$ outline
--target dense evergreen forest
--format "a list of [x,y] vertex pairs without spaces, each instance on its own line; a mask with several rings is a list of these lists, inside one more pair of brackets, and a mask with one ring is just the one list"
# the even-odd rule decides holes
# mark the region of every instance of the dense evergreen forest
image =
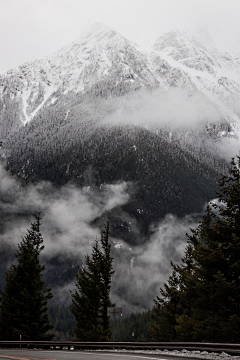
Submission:
[[[151,321],[150,310],[149,311],[140,313],[133,313],[129,316],[124,318],[116,319],[114,325],[114,319],[112,322],[113,332],[115,328],[115,341],[127,341],[125,342],[134,341],[151,341],[151,337],[149,329],[149,325]],[[113,334],[111,339],[113,341]]]
[[[101,110],[102,102],[98,103],[90,113],[88,103],[85,108],[83,104],[66,115],[66,110],[56,114],[56,109],[47,112],[45,117],[44,110],[31,122],[10,135],[6,140],[7,166],[11,172],[28,182],[50,181],[57,186],[61,186],[70,182],[80,187],[89,186],[99,188],[104,184],[111,184],[121,181],[133,183],[135,188],[130,200],[122,209],[137,221],[143,236],[149,235],[149,226],[169,213],[179,216],[201,211],[203,204],[214,196],[214,190],[215,180],[220,170],[224,170],[228,167],[223,160],[215,158],[216,167],[209,164],[209,155],[202,151],[203,156],[196,156],[188,150],[182,148],[177,141],[169,141],[165,132],[161,130],[156,132],[136,126],[99,124],[95,108],[98,104],[100,109],[97,113],[102,118]],[[125,238],[130,244],[137,241],[133,230],[129,233],[124,226],[118,226],[114,235]],[[122,222],[112,214],[111,222]]]
[[74,317],[72,313],[70,312],[69,308],[70,304],[62,304],[64,303],[59,304],[52,302],[50,302],[49,307],[49,314],[50,320],[54,327],[53,331],[55,335],[54,338],[56,340],[72,340],[74,337]]
[[[121,341],[151,341],[151,335],[149,329],[149,323],[151,322],[150,309],[149,311],[140,313],[132,313],[131,315],[115,319],[115,323],[113,317],[111,320],[111,327],[112,335],[110,340]],[[54,331],[55,335],[54,339],[59,340],[70,340],[74,339],[74,318],[72,314],[69,309],[69,304],[51,304],[50,302],[49,309],[50,322],[54,325]],[[134,338],[133,340],[132,333],[134,333]]]
[[[103,184],[111,184],[121,181],[134,183],[135,189],[128,204],[121,209],[136,220],[144,237],[149,235],[150,226],[169,213],[179,216],[202,211],[203,204],[214,196],[214,187],[215,181],[220,172],[225,172],[228,164],[218,156],[215,145],[219,140],[216,134],[227,124],[223,123],[203,125],[189,129],[180,128],[143,126],[115,123],[113,118],[124,107],[134,114],[135,108],[143,95],[137,87],[122,78],[117,87],[112,76],[93,85],[87,92],[77,94],[71,91],[66,94],[56,94],[61,97],[57,102],[41,108],[32,121],[23,126],[16,119],[16,104],[6,97],[5,104],[2,109],[3,117],[1,134],[2,146],[0,153],[7,163],[7,168],[27,183],[36,183],[47,180],[59,187],[70,182],[80,187],[87,186],[99,188]],[[136,235],[133,230],[129,233],[124,226],[116,226],[115,236],[122,237],[131,243],[135,243]],[[5,120],[6,111],[13,115],[11,121]],[[112,214],[111,222],[122,222]],[[147,89],[151,93],[155,89]],[[138,238],[137,242],[145,241]]]

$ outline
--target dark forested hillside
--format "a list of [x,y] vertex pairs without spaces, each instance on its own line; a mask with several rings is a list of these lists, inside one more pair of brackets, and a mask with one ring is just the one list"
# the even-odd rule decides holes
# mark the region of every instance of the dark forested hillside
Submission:
[[[151,340],[149,331],[148,327],[150,322],[151,322],[150,311],[147,311],[142,313],[133,313],[129,316],[124,318],[116,319],[114,325],[114,321],[112,321],[112,326],[115,331],[115,336],[114,336],[116,341],[122,341],[126,342],[133,341],[149,341]],[[113,341],[113,335],[112,338]]]
[[[106,198],[105,190],[108,185],[126,184],[126,201],[117,203],[109,210],[104,210],[89,218],[83,225],[94,230],[94,236],[85,238],[85,232],[75,223],[68,224],[73,229],[62,227],[52,219],[48,230],[50,246],[54,249],[44,256],[45,272],[42,276],[53,289],[54,301],[63,303],[69,300],[69,290],[76,274],[77,265],[82,263],[81,253],[86,251],[89,240],[93,242],[96,228],[100,228],[109,215],[111,236],[117,245],[123,241],[125,249],[114,248],[114,255],[118,271],[114,288],[115,295],[134,305],[128,311],[147,309],[159,280],[148,281],[147,289],[148,295],[141,294],[141,289],[136,287],[129,291],[129,286],[124,277],[131,278],[133,261],[132,246],[138,258],[138,245],[141,253],[154,236],[159,223],[170,213],[190,225],[191,221],[184,220],[186,215],[200,213],[205,203],[215,197],[215,180],[221,171],[225,172],[226,162],[207,150],[208,142],[217,141],[214,135],[207,133],[204,125],[196,130],[172,129],[166,125],[165,127],[141,126],[129,122],[114,121],[114,117],[124,107],[132,113],[140,103],[141,93],[120,82],[118,87],[107,81],[98,84],[84,94],[60,94],[58,101],[40,109],[34,118],[23,126],[12,117],[14,123],[5,121],[2,128],[0,155],[9,174],[13,174],[15,181],[12,189],[11,181],[7,192],[1,192],[2,210],[0,221],[1,248],[0,255],[3,260],[0,268],[2,275],[12,261],[17,228],[36,211],[43,211],[43,216],[48,216],[50,203],[46,199],[60,199],[69,184],[83,193],[89,191],[93,197],[100,197],[100,201]],[[166,254],[166,259],[170,255],[178,260],[181,255],[178,248],[183,231],[178,229],[170,240],[171,244]],[[139,263],[145,273],[155,271],[149,259]],[[167,264],[159,264],[164,277],[169,269]],[[38,189],[33,202],[31,191],[33,184]],[[73,211],[71,201],[64,216],[71,215]],[[135,281],[139,275],[136,267],[133,277]],[[15,205],[15,198],[19,191],[20,197]],[[82,203],[74,211],[81,212]],[[57,216],[56,207],[53,216]],[[81,223],[81,216],[76,220]],[[24,202],[27,194],[28,201]]]
[[54,326],[54,333],[55,335],[54,340],[72,340],[74,337],[74,318],[72,314],[69,309],[69,304],[57,304],[53,302],[51,302],[49,308],[49,314],[51,322]]
[[[206,202],[214,197],[215,181],[220,169],[224,170],[225,162],[216,160],[217,165],[214,170],[214,156],[207,158],[207,151],[193,151],[179,141],[176,133],[171,140],[165,129],[152,129],[131,125],[115,125],[103,122],[103,118],[112,114],[115,107],[119,107],[119,99],[105,100],[101,97],[91,102],[80,99],[73,97],[70,102],[75,104],[68,113],[65,102],[41,110],[34,120],[16,130],[10,132],[4,140],[0,152],[4,158],[8,171],[20,179],[24,189],[31,188],[31,184],[37,184],[42,181],[49,181],[51,185],[45,186],[42,194],[46,199],[53,190],[58,198],[57,192],[67,184],[75,185],[79,189],[92,189],[94,194],[101,194],[106,184],[127,183],[128,200],[122,204],[117,204],[109,211],[91,219],[91,228],[100,228],[108,215],[111,223],[111,236],[116,239],[121,239],[131,246],[138,246],[148,242],[154,231],[154,227],[169,213],[181,218],[188,214],[199,213]],[[78,262],[82,261],[78,253],[65,251],[56,247],[55,252],[44,258],[46,269],[43,277],[54,290],[54,301],[63,302],[60,289],[64,287],[69,296],[68,289],[75,276]],[[22,195],[23,203],[15,210],[14,203],[15,193],[19,191],[17,184],[15,189],[5,195],[1,194],[4,204],[11,204],[12,211],[5,205],[0,221],[0,229],[3,239],[8,240],[7,224],[14,228],[15,224],[20,224],[22,219],[29,218],[38,207],[37,203],[32,207],[31,201],[24,205],[24,190]],[[12,261],[14,249],[2,241],[0,256],[4,259],[1,269],[2,274]],[[124,297],[127,292],[126,285],[115,286],[118,295]],[[65,248],[74,240],[67,236]],[[131,253],[129,252],[126,262],[130,268]],[[115,250],[117,262],[121,261],[121,255]],[[77,233],[69,233],[69,236],[80,237]],[[179,238],[174,237],[172,249],[176,248],[174,243]],[[141,306],[140,302],[133,300],[136,307]],[[55,229],[51,231],[60,231],[60,237],[62,229]],[[151,292],[157,284],[154,283]],[[129,294],[129,301],[133,301]]]
[[[149,329],[149,323],[151,322],[150,311],[133,314],[123,318],[116,318],[114,323],[114,319],[112,317],[111,324],[112,334],[111,341],[115,340],[116,341],[150,341],[151,339]],[[58,304],[51,302],[49,308],[49,314],[51,321],[54,326],[55,340],[72,340],[74,337],[74,318],[72,314],[69,309],[69,304]]]
[[[205,163],[184,150],[175,142],[168,141],[162,132],[158,132],[158,134],[143,128],[131,126],[121,126],[99,125],[79,119],[57,126],[58,122],[54,123],[49,119],[40,124],[35,120],[18,131],[18,137],[9,137],[8,141],[11,152],[8,158],[8,168],[13,172],[29,182],[37,182],[43,180],[52,181],[56,186],[61,186],[71,181],[81,187],[95,187],[99,188],[105,183],[111,184],[124,181],[134,184],[129,203],[123,206],[122,210],[137,221],[141,228],[141,232],[144,236],[148,234],[150,225],[169,213],[181,216],[190,213],[201,211],[205,202],[213,198],[215,179],[218,174]],[[139,243],[142,239],[135,239],[127,238],[129,242]],[[124,234],[114,234],[120,236]]]
[[[143,93],[125,77],[115,85],[114,76],[109,76],[94,84],[85,93],[76,93],[72,92],[55,94],[58,99],[54,104],[49,103],[40,109],[33,120],[21,126],[16,122],[14,126],[4,118],[5,129],[1,135],[3,143],[1,152],[7,161],[7,168],[26,182],[36,183],[47,180],[59,187],[70,182],[80,187],[88,187],[100,189],[103,184],[112,184],[124,181],[132,184],[130,199],[120,210],[112,212],[111,217],[116,224],[114,236],[122,237],[129,242],[136,244],[141,243],[149,233],[150,226],[169,213],[180,216],[201,211],[204,204],[214,196],[214,186],[216,177],[225,169],[225,161],[219,158],[214,151],[209,152],[206,143],[208,138],[210,143],[216,140],[205,128],[203,123],[199,130],[172,129],[165,127],[157,128],[118,123],[114,122],[114,115],[124,107],[132,113],[145,97],[153,92],[153,88]],[[123,223],[123,213],[138,223],[139,231],[137,238],[133,231],[128,231]]]

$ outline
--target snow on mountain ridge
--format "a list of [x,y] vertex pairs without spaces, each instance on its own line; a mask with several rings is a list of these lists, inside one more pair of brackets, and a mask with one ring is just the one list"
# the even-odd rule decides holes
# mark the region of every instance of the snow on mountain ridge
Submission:
[[154,77],[148,69],[149,65],[146,56],[137,50],[133,44],[115,31],[109,28],[97,25],[92,30],[85,33],[73,43],[69,44],[46,58],[23,64],[17,69],[11,70],[1,77],[2,89],[5,89],[4,78],[13,78],[15,83],[17,82],[21,93],[13,91],[17,101],[22,102],[22,107],[20,113],[21,120],[23,124],[31,120],[39,109],[47,104],[47,102],[51,103],[51,96],[56,97],[56,92],[65,93],[71,91],[82,92],[87,90],[106,77],[111,76],[117,81],[122,77],[126,76],[126,81],[141,83],[143,86],[156,84]]
[[81,44],[88,43],[92,46],[94,46],[98,44],[104,43],[108,45],[111,45],[111,39],[114,38],[118,38],[120,41],[125,38],[116,31],[115,29],[100,23],[95,23],[95,24],[83,32],[80,37],[79,37],[73,42]]
[[198,42],[195,38],[191,37],[186,33],[178,30],[174,30],[165,34],[159,38],[157,40],[153,46],[153,50],[166,54],[176,61],[177,61],[191,68],[195,68],[197,70],[206,70],[213,75],[214,72],[214,66],[217,66],[217,64],[211,56],[207,52],[207,51],[202,44]]
[[57,101],[61,95],[71,91],[78,93],[87,91],[103,80],[108,80],[117,86],[120,81],[131,86],[135,84],[137,88],[146,87],[160,87],[164,92],[173,89],[186,89],[190,94],[200,92],[209,101],[230,121],[239,122],[239,115],[232,110],[238,106],[240,97],[240,74],[239,69],[240,61],[236,56],[219,52],[215,49],[209,50],[196,39],[189,34],[176,29],[163,35],[157,39],[150,53],[143,52],[132,42],[128,40],[110,27],[100,24],[95,24],[74,41],[46,58],[23,64],[16,69],[10,70],[0,77],[0,96],[3,103],[8,96],[19,105],[20,118],[23,124],[31,120],[42,107],[51,105]]
[[[239,67],[237,61],[237,57],[229,54],[228,55],[218,52],[215,48],[209,49],[202,45],[198,40],[186,33],[178,30],[174,30],[157,39],[153,47],[153,52],[158,54],[168,63],[173,67],[181,69],[183,73],[187,74],[191,83],[195,85],[196,89],[202,93],[208,101],[210,101],[219,113],[222,114],[222,118],[228,121],[235,127],[239,122],[239,115],[234,111],[234,107],[239,106],[240,94],[240,86]],[[224,63],[223,58],[227,56],[228,64]]]

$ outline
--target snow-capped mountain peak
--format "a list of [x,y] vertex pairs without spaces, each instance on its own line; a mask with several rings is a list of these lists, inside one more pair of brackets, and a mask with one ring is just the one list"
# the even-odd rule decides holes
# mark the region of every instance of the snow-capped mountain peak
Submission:
[[[30,121],[42,107],[48,106],[56,102],[61,94],[65,94],[71,90],[77,93],[86,91],[101,81],[110,77],[116,84],[120,81],[130,82],[144,85],[150,86],[157,83],[149,68],[147,57],[137,49],[131,41],[129,41],[112,28],[100,24],[96,24],[85,32],[75,41],[59,50],[48,57],[28,63],[24,64],[17,69],[9,70],[7,74],[2,76],[2,94],[9,90],[14,98],[20,104],[20,118],[23,124]],[[14,79],[14,89],[5,85],[5,80],[10,78]]]
[[217,64],[212,57],[207,51],[205,47],[198,41],[194,37],[190,36],[187,32],[182,32],[177,29],[171,31],[158,38],[153,46],[153,50],[160,52],[168,56],[172,59],[188,67],[193,68],[197,70],[206,70],[213,75],[214,72],[214,68]]
[[110,27],[97,23],[85,31],[77,39],[46,58],[24,64],[15,69],[9,71],[0,77],[0,97],[3,109],[6,104],[16,109],[16,116],[24,124],[34,118],[40,109],[53,105],[69,92],[77,94],[86,93],[95,88],[107,87],[113,89],[119,87],[119,94],[144,87],[157,88],[168,92],[172,89],[186,90],[188,94],[199,94],[207,100],[222,117],[228,121],[239,121],[239,115],[235,110],[239,108],[240,98],[240,74],[239,70],[240,60],[233,54],[219,52],[214,48],[205,47],[197,39],[187,32],[175,29],[158,38],[149,53],[140,50],[136,44],[130,41]]
[[118,37],[122,37],[116,30],[112,28],[101,23],[95,23],[95,24],[83,32],[79,38],[77,38],[75,42],[77,42],[81,43],[84,41],[93,42],[93,44],[99,43],[99,42],[103,41],[108,42],[111,38]]

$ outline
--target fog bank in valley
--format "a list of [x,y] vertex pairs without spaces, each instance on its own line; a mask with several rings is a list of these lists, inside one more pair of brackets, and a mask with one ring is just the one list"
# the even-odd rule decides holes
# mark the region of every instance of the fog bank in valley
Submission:
[[[72,185],[68,185],[57,189],[49,183],[42,182],[36,185],[23,186],[15,177],[9,175],[1,164],[0,171],[0,206],[2,215],[0,222],[0,242],[9,244],[15,249],[34,219],[34,214],[41,211],[42,221],[41,231],[44,239],[45,248],[43,252],[43,257],[52,268],[51,258],[59,255],[63,258],[72,259],[72,266],[84,263],[84,255],[91,252],[92,243],[100,237],[100,229],[92,224],[96,218],[120,205],[126,204],[129,199],[129,194],[134,184],[124,182],[111,185],[105,185],[100,189],[84,188],[80,189]],[[159,287],[167,278],[171,271],[170,260],[179,261],[183,254],[186,242],[185,233],[196,224],[195,218],[189,217],[179,219],[169,214],[156,226],[152,228],[152,234],[148,242],[137,246],[131,246],[122,239],[110,238],[114,260],[115,274],[112,283],[112,300],[124,308],[124,312],[139,311],[148,308],[152,303],[153,298],[157,294]],[[56,300],[63,301],[69,301],[69,289],[73,289],[74,283],[71,279],[69,283],[55,289]]]

